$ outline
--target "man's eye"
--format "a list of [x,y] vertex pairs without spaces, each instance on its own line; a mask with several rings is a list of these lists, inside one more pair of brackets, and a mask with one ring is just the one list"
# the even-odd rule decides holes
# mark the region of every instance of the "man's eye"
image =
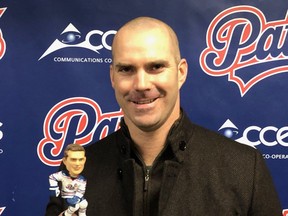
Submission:
[[120,67],[118,71],[121,72],[128,73],[126,72],[131,72],[132,70],[132,68],[130,67]]
[[163,64],[156,64],[154,65],[153,65],[151,69],[154,70],[160,70],[165,67],[164,66]]

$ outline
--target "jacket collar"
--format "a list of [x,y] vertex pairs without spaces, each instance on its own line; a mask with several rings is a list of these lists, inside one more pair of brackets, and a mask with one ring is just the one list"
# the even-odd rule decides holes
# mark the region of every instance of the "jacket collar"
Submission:
[[170,145],[173,152],[178,162],[182,163],[183,162],[186,150],[189,148],[188,144],[190,139],[192,135],[191,131],[192,127],[193,127],[191,122],[185,112],[181,109],[181,114],[179,118],[173,125],[170,130],[167,138],[166,145]]
[[[181,163],[182,163],[184,159],[185,153],[188,147],[188,142],[192,135],[191,130],[193,126],[191,122],[186,114],[181,107],[181,113],[179,119],[176,120],[172,126],[168,134],[165,146],[170,145],[171,148],[174,154],[177,161]],[[121,130],[127,142],[121,144],[120,146],[120,150],[127,160],[130,156],[131,148],[131,146],[133,142],[130,135],[129,130],[126,124],[125,123],[124,118],[122,118],[121,123]]]

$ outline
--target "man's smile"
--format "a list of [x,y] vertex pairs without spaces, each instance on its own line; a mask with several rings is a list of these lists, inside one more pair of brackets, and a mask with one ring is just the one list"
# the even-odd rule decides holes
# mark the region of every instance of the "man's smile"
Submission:
[[153,98],[155,99],[150,99],[135,101],[130,101],[136,104],[141,104],[139,105],[144,104],[148,104],[152,103],[158,99],[159,98]]

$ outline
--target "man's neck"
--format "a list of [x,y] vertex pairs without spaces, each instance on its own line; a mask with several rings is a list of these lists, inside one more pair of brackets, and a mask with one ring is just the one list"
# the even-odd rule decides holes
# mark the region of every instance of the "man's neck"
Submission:
[[135,146],[138,151],[142,157],[146,165],[148,166],[152,165],[155,159],[165,146],[166,139],[168,132],[163,132],[159,133],[154,131],[152,132],[148,132],[138,131],[137,134],[131,134],[132,139],[136,146]]
[[136,146],[135,146],[147,166],[151,166],[156,158],[162,150],[164,148],[168,134],[170,130],[170,129],[176,120],[177,119],[173,119],[173,121],[167,122],[159,128],[157,130],[149,131],[145,131],[138,128],[133,125],[134,126],[128,126],[130,134],[131,137]]

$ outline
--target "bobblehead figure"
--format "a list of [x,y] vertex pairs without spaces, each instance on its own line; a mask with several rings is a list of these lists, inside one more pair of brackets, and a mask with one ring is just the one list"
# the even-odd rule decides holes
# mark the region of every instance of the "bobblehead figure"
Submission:
[[79,216],[86,216],[86,211],[88,203],[84,196],[85,191],[87,182],[84,176],[80,175],[84,168],[86,160],[85,153],[85,149],[81,146],[77,144],[69,144],[66,148],[64,152],[63,162],[67,169],[54,173],[49,176],[49,180],[51,196],[55,196],[57,197],[60,195],[67,202],[68,208],[59,215],[63,216],[72,216],[77,210]]

